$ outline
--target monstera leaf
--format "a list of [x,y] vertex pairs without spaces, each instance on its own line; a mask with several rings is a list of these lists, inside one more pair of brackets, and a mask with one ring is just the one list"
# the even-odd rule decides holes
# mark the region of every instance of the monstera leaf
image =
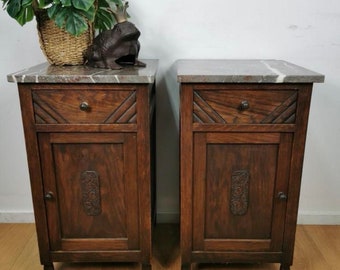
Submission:
[[110,10],[112,4],[119,6],[123,6],[123,2],[120,0],[98,0],[97,2],[98,6],[94,22],[94,27],[99,30],[99,32],[110,29],[113,27],[116,22],[115,18]]
[[1,0],[3,3],[3,7],[11,17],[15,19],[21,26],[32,20],[37,12],[40,10],[46,10],[49,17],[51,19],[55,22],[58,27],[64,29],[72,35],[77,36],[85,32],[88,28],[89,23],[93,23],[96,30],[97,28],[100,32],[104,30],[111,29],[115,23],[115,19],[110,9],[116,5],[123,6],[123,0]]
[[88,22],[93,22],[95,14],[94,0],[61,0],[57,5],[56,3],[47,9],[48,16],[55,22],[58,27],[63,28],[72,35],[78,36],[85,32],[88,28]]
[[4,1],[4,5],[3,6],[7,11],[9,15],[13,18],[22,26],[27,22],[32,20],[34,17],[34,10],[32,4],[32,0],[7,0],[9,1]]

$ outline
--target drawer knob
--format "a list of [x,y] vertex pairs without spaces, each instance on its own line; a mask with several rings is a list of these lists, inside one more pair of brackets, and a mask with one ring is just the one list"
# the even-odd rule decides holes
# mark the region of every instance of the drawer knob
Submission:
[[84,112],[90,111],[90,107],[88,103],[86,102],[82,102],[79,107],[81,111],[86,111]]
[[247,100],[243,100],[243,102],[242,100],[239,106],[239,110],[242,111],[249,109],[250,105],[249,107],[249,102]]
[[287,195],[285,193],[281,192],[278,193],[278,198],[283,201],[287,200]]
[[53,192],[50,191],[46,193],[44,197],[46,199],[44,200],[49,200],[49,201],[54,199],[54,195]]

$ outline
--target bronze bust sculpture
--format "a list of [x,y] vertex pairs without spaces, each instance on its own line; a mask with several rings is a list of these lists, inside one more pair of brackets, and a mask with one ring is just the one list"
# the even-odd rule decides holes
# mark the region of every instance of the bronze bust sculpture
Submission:
[[138,39],[140,35],[140,31],[132,23],[127,21],[127,14],[126,10],[129,6],[127,1],[123,7],[117,7],[117,11],[112,11],[116,19],[117,23],[113,29],[104,31],[95,38],[92,45],[86,50],[85,61],[86,65],[98,68],[115,69],[120,69],[127,65],[131,65],[145,67],[146,65],[137,59],[139,54],[140,46]]

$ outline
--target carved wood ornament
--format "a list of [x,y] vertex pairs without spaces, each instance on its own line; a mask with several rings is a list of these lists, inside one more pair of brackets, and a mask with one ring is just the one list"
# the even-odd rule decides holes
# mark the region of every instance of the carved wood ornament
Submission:
[[95,171],[84,171],[81,175],[81,180],[82,198],[82,202],[85,213],[89,216],[96,216],[100,214],[102,210],[101,207],[100,185],[99,180],[99,176],[97,172]]
[[231,194],[230,209],[233,215],[237,215],[240,216],[245,215],[248,209],[249,199],[249,172],[246,170],[237,170],[232,173],[231,186]]

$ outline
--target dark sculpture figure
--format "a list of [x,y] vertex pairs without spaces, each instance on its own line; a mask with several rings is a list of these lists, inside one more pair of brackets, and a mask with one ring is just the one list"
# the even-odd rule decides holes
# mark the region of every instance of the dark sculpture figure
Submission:
[[145,67],[146,65],[137,59],[139,54],[140,46],[138,39],[140,35],[140,31],[135,26],[135,25],[127,21],[127,14],[126,10],[128,6],[128,2],[127,1],[123,7],[117,7],[117,11],[112,11],[117,21],[117,23],[113,29],[102,32],[95,38],[92,45],[87,50],[85,57],[86,61],[85,60],[86,65],[98,68],[115,69],[120,69],[127,65],[132,65],[141,67]]

